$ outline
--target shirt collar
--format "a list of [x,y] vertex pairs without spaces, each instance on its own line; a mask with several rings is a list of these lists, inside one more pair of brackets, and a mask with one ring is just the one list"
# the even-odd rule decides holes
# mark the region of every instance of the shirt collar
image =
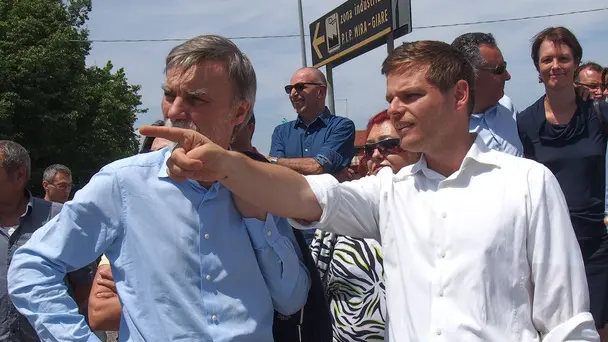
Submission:
[[[471,147],[465,156],[458,171],[449,177],[454,177],[458,174],[467,169],[468,165],[472,163],[487,165],[491,167],[501,167],[496,158],[495,152],[488,148],[481,137],[477,136],[474,141]],[[428,166],[423,153],[418,162],[417,162],[410,168],[405,168],[397,173],[398,178],[402,179],[408,176],[421,172],[428,178],[433,179],[444,179],[445,177],[427,167]]]
[[167,170],[167,162],[169,158],[171,155],[171,151],[169,147],[165,147],[160,150],[162,152],[163,160],[160,166],[158,174],[158,178],[168,178],[169,176]]
[[483,115],[489,115],[495,112],[499,105],[499,103],[496,103],[496,104],[488,108],[482,113],[473,113],[472,116],[477,117],[479,117]]
[[[314,120],[307,126],[312,126],[315,122],[319,121],[328,126],[328,122],[331,116],[332,116],[331,112],[327,106],[326,106],[323,112]],[[307,127],[300,116],[298,115],[297,119],[295,121],[294,128],[296,128],[300,125]]]
[[22,218],[29,215],[33,211],[34,203],[34,197],[28,188],[24,190],[26,197],[27,195],[28,202],[25,210],[21,217]]
[[[160,166],[159,171],[157,176],[162,179],[165,178],[169,178],[167,170],[167,162],[171,155],[171,151],[169,147],[165,147],[159,151],[163,154],[163,160]],[[197,182],[194,180],[188,179],[185,181],[195,188],[200,190],[206,193],[210,190],[212,193],[216,193],[224,186],[219,182],[214,182],[208,190],[203,187]]]

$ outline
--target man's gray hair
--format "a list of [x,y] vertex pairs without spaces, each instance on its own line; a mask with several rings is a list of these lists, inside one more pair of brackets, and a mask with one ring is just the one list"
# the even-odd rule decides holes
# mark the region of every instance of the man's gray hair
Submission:
[[61,164],[54,164],[48,167],[47,167],[43,174],[43,180],[49,183],[52,183],[57,173],[62,173],[71,178],[72,176],[71,170],[66,166]]
[[485,45],[495,48],[497,47],[496,41],[491,33],[471,32],[473,33],[466,33],[456,38],[451,45],[461,52],[465,57],[473,66],[475,68],[482,66],[486,63],[480,52],[480,46]]
[[31,173],[31,160],[28,151],[21,145],[13,141],[7,140],[0,140],[0,166],[6,170],[9,175],[14,174],[20,167],[24,167],[26,170],[26,180],[29,180]]
[[249,120],[255,103],[257,82],[255,71],[249,58],[231,41],[223,37],[215,35],[202,35],[191,39],[173,48],[166,58],[165,73],[170,69],[177,68],[182,72],[186,72],[193,67],[204,61],[218,61],[226,64],[229,78],[232,80],[235,90],[235,103],[238,101],[245,101],[249,103],[250,107],[245,119],[240,127],[244,126]]

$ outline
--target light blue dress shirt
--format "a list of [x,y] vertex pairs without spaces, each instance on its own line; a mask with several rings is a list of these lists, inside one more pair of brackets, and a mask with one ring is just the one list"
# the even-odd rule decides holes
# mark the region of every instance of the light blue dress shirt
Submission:
[[516,120],[517,111],[509,98],[506,95],[501,98],[497,104],[489,108],[483,113],[473,113],[470,120],[469,132],[477,134],[489,148],[502,152],[517,156],[523,156],[523,146],[519,137]]
[[42,340],[53,341],[99,341],[90,331],[73,300],[68,296],[63,279],[65,273],[83,267],[104,253],[111,262],[113,274],[123,309],[119,336],[122,341],[271,341],[274,309],[284,314],[290,314],[299,310],[306,302],[310,280],[291,229],[286,220],[268,215],[265,222],[254,219],[243,219],[234,204],[231,193],[217,182],[208,191],[193,181],[178,183],[167,177],[165,162],[171,153],[166,148],[160,151],[136,156],[115,162],[105,167],[75,196],[74,200],[65,204],[60,214],[32,235],[29,241],[15,253],[8,274],[9,292],[15,305],[32,323]]

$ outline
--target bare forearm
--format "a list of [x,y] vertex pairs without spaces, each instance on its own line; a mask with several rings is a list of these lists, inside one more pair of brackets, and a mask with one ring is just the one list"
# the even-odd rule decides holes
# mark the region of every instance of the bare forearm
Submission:
[[277,160],[277,164],[291,169],[301,174],[305,175],[322,174],[324,170],[320,164],[313,158],[280,158]]
[[224,161],[222,183],[236,195],[264,210],[278,216],[299,219],[309,221],[316,221],[320,218],[322,211],[306,179],[297,172],[285,167],[255,161],[237,152],[228,152]]

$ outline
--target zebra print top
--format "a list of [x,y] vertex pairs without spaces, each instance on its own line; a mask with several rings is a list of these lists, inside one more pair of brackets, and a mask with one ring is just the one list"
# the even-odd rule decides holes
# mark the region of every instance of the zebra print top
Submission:
[[384,275],[382,263],[383,259],[380,246],[377,241],[369,239],[358,239],[317,230],[311,246],[311,252],[320,273],[321,279],[325,279],[333,324],[333,341],[345,342],[364,341],[384,341],[386,316],[387,318],[385,295]]

